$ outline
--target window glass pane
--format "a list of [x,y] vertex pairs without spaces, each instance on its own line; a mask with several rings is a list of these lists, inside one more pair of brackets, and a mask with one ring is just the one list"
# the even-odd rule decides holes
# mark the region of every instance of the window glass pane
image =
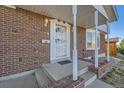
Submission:
[[92,41],[92,48],[95,48],[95,32],[92,32],[92,38],[93,36]]
[[[86,36],[87,40],[87,48],[95,49],[95,44],[96,46],[95,41],[95,32],[94,31],[92,32],[87,32],[87,38]],[[97,38],[97,47],[100,48],[100,33],[98,31],[97,35],[98,33]]]
[[87,48],[92,48],[92,33],[91,32],[87,32]]
[[97,40],[97,47],[100,48],[100,33],[98,31]]

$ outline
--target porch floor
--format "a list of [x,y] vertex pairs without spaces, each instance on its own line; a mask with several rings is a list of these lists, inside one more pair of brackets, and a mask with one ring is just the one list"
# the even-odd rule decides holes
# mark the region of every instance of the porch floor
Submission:
[[[74,64],[70,63],[62,65],[58,63],[53,63],[55,64],[45,64],[43,65],[44,69],[50,74],[51,77],[52,75],[53,79],[57,81],[69,75],[71,75],[73,70],[72,69],[72,65]],[[79,59],[78,64],[78,71],[79,71],[89,66],[89,65],[93,65],[92,64],[84,61],[80,61]]]

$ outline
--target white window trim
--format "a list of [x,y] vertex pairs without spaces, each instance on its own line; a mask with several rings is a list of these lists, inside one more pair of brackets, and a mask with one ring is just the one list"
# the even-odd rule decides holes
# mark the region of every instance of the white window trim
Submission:
[[[64,23],[61,21],[57,21],[56,19],[52,19],[51,21],[50,19],[50,39],[51,43],[50,44],[50,57],[51,63],[55,63],[59,61],[68,60],[66,59],[70,60],[70,25],[66,23]],[[68,27],[67,28],[67,56],[65,57],[56,58],[56,55],[55,42],[54,38],[55,40],[55,34],[56,24],[64,26]]]
[[[95,48],[88,48],[87,45],[87,32],[94,32],[95,34],[95,30],[91,29],[87,29],[86,32],[86,50],[95,50]],[[98,51],[100,48],[100,40],[99,39],[99,44]],[[100,33],[98,30],[99,35],[98,33],[100,39]]]

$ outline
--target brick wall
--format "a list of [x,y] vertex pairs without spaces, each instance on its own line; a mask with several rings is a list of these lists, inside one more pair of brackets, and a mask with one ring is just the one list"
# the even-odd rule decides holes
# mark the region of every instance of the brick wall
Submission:
[[[1,6],[0,7],[0,76],[3,76],[17,73],[33,69],[39,67],[41,64],[46,63],[50,63],[50,44],[44,44],[42,43],[42,39],[50,39],[50,25],[49,23],[47,27],[44,26],[44,21],[46,17],[35,13],[31,12],[18,8],[16,10],[9,8]],[[84,31],[87,31],[83,28],[78,27],[77,37],[78,45],[78,53],[79,57],[83,57],[92,56],[94,55],[94,51],[86,51],[85,41],[86,39],[86,35],[85,37],[86,32]],[[105,41],[104,34],[101,34],[101,48],[99,52],[99,53],[103,53],[105,48],[104,46]],[[73,33],[71,30],[71,53],[72,55],[73,45]]]
[[[81,58],[92,56],[94,56],[95,52],[94,50],[86,50],[86,29],[84,28],[78,27],[77,30],[78,31],[77,34],[77,42],[78,46],[77,44],[78,53],[78,57]],[[104,33],[100,33],[100,45],[99,54],[101,54],[105,52],[105,34]],[[71,30],[71,54],[73,54],[73,33]]]
[[0,76],[2,76],[16,73],[24,71],[33,69],[39,66],[43,63],[49,63],[50,59],[50,45],[48,44],[42,44],[42,39],[50,39],[49,32],[49,24],[48,27],[44,27],[44,23],[43,25],[44,19],[45,17],[38,14],[37,14],[17,8],[16,10],[0,6]]

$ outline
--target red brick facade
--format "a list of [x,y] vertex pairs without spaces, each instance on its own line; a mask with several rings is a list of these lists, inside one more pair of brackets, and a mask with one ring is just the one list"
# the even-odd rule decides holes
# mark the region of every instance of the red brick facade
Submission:
[[[0,6],[0,76],[3,76],[17,73],[33,69],[39,67],[41,64],[46,63],[50,63],[50,44],[44,44],[42,43],[42,39],[50,39],[50,25],[49,23],[47,27],[44,26],[44,21],[46,17],[29,11],[18,8],[15,10],[16,9],[12,9],[2,6]],[[78,52],[79,57],[85,57],[94,55],[94,51],[86,51],[86,47],[85,45],[86,41],[86,37],[85,33],[86,33],[84,28],[80,28],[78,27],[77,35],[78,43]],[[104,34],[101,34],[101,48],[99,52],[102,53],[104,52],[105,46],[104,47],[105,39]],[[73,34],[71,30],[71,46],[73,46],[72,44],[73,40]],[[71,48],[71,53],[72,51],[72,47]]]
[[42,39],[49,39],[50,37],[48,33],[49,33],[49,24],[47,28],[43,26],[43,21],[45,17],[42,16],[31,12],[26,11],[22,9],[17,8],[16,10],[0,6],[0,19],[1,17],[0,24],[0,76],[17,73],[35,68],[39,66],[43,63],[49,63],[50,59],[49,56],[50,58],[49,50],[50,52],[50,45],[48,44],[42,44]]
[[[84,28],[78,27],[77,30],[77,41],[78,53],[78,57],[81,58],[92,56],[94,56],[95,52],[94,50],[86,50],[86,29]],[[100,35],[100,47],[99,54],[104,53],[105,49],[105,35],[106,34],[102,33]],[[73,33],[71,30],[71,53],[72,55],[73,45]]]
[[106,61],[103,63],[98,65],[100,66],[97,68],[95,68],[94,64],[88,67],[88,70],[93,72],[96,73],[98,78],[100,78],[104,76],[109,70],[110,72],[110,70],[112,67],[112,61],[108,62]]

